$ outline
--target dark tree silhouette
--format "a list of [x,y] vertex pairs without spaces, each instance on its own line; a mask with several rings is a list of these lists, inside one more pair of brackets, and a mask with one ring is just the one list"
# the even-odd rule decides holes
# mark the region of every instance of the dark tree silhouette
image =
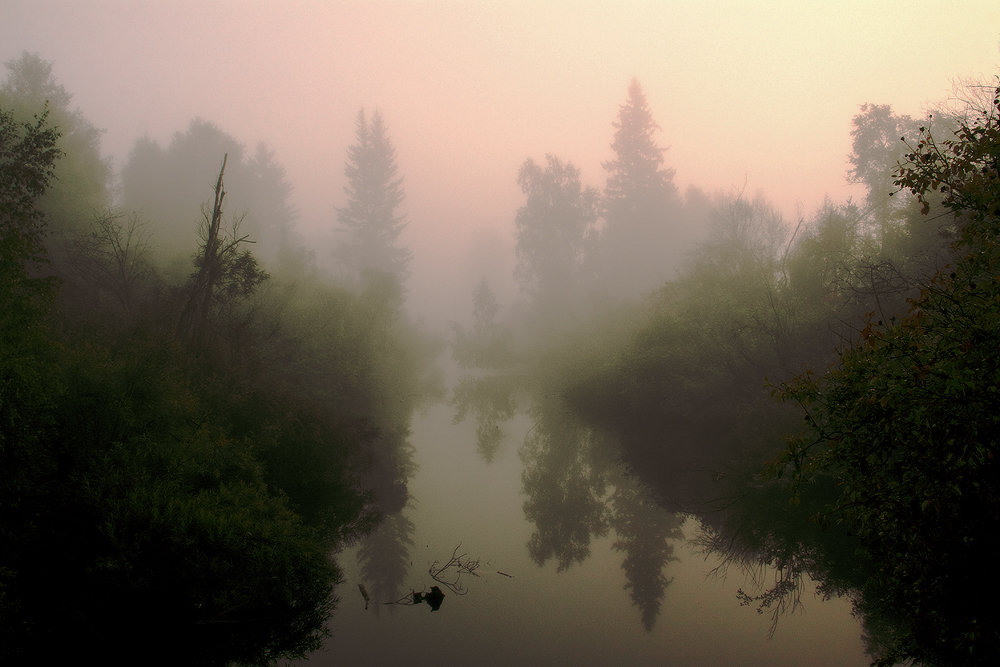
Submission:
[[826,482],[836,485],[836,499],[819,513],[818,520],[847,527],[859,539],[858,555],[868,557],[875,567],[862,586],[861,612],[889,617],[898,629],[895,643],[880,662],[887,665],[906,660],[929,664],[991,665],[1000,651],[1000,626],[995,603],[1000,587],[988,573],[997,552],[1000,499],[995,481],[1000,473],[1000,424],[997,391],[1000,381],[1000,280],[996,279],[1000,256],[1000,86],[986,107],[959,122],[958,132],[941,137],[924,126],[895,173],[895,184],[910,191],[926,215],[950,217],[956,232],[956,260],[922,288],[908,316],[888,321],[871,319],[854,345],[844,350],[835,366],[824,374],[807,372],[781,388],[780,396],[802,407],[806,430],[790,440],[779,470],[793,479],[795,489]]
[[204,219],[201,250],[195,261],[197,269],[190,279],[187,291],[187,299],[178,324],[178,335],[190,342],[199,343],[203,341],[212,309],[217,306],[230,307],[235,301],[249,297],[268,276],[258,265],[256,260],[250,251],[240,247],[250,239],[247,235],[240,235],[239,228],[240,219],[234,219],[231,229],[228,233],[223,228],[223,206],[226,193],[223,180],[228,154],[223,160],[216,183],[214,202],[210,211],[206,208],[203,212]]

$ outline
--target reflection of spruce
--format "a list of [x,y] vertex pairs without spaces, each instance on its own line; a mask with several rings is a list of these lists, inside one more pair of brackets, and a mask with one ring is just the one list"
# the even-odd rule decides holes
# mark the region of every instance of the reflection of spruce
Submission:
[[[376,600],[394,599],[403,588],[403,583],[409,569],[410,559],[410,549],[413,545],[412,535],[414,530],[414,524],[403,512],[385,517],[382,521],[364,540],[358,552],[358,557],[362,577],[370,587],[370,596]],[[375,606],[375,613],[379,614],[379,606]]]
[[649,489],[633,478],[623,478],[611,498],[612,512],[611,523],[617,537],[613,545],[614,550],[626,553],[621,567],[626,577],[625,589],[629,591],[633,603],[641,612],[643,626],[647,632],[651,631],[659,614],[666,589],[672,580],[665,576],[664,570],[669,562],[677,560],[674,554],[674,542],[682,538],[681,525],[684,518],[680,515],[666,511],[653,497]]

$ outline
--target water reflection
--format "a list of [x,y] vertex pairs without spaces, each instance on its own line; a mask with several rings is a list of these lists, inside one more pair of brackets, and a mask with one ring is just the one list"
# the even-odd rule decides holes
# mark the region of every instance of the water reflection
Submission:
[[684,521],[683,515],[665,511],[653,499],[648,489],[631,480],[623,479],[611,498],[613,510],[611,523],[618,538],[613,544],[614,550],[626,553],[622,565],[627,581],[626,587],[633,603],[640,610],[643,627],[650,633],[660,612],[667,586],[673,581],[664,575],[668,562],[676,560],[675,545],[684,538],[681,528]]
[[[810,655],[811,648],[795,647],[796,636],[767,649],[768,617],[742,607],[734,586],[722,600],[705,576],[713,565],[700,565],[703,558],[751,575],[744,600],[776,617],[808,592],[810,577],[825,552],[818,543],[808,564],[800,559],[804,537],[785,530],[799,520],[772,506],[767,493],[732,472],[710,490],[737,489],[722,512],[692,514],[673,504],[671,490],[652,487],[623,464],[620,437],[581,422],[555,394],[527,375],[493,369],[456,379],[447,409],[433,408],[431,422],[417,418],[417,458],[404,468],[414,476],[420,462],[419,482],[409,479],[411,494],[403,511],[390,515],[356,548],[357,570],[347,569],[349,587],[364,586],[373,603],[361,613],[370,618],[382,616],[381,629],[369,628],[368,641],[381,642],[381,632],[423,654],[445,638],[465,633],[466,639],[446,651],[455,660],[481,659],[482,645],[498,646],[508,634],[502,627],[537,635],[536,628],[578,623],[593,624],[592,632],[620,643],[616,649],[580,658],[588,641],[573,649],[563,641],[556,646],[504,647],[482,664],[504,664],[515,653],[524,664],[541,664],[542,656],[565,658],[576,654],[579,664],[605,664],[609,656],[635,645],[635,664],[646,664],[650,656],[665,656],[676,664],[703,664],[736,658],[735,648],[685,647],[690,633],[734,633],[712,625],[722,619],[692,621],[691,612],[709,604],[718,606],[725,626],[761,618],[765,626],[749,632],[750,654],[737,656],[745,664],[783,663],[765,655]],[[475,579],[465,573],[460,597],[452,598],[446,575],[432,576],[451,555],[476,568]],[[857,627],[841,605],[842,629],[854,630],[855,638],[829,655],[851,656],[839,664],[861,664]],[[332,628],[348,634],[332,644],[331,660],[342,652],[358,628],[368,627],[361,617],[334,619]],[[385,658],[402,652],[380,646],[375,653]],[[440,613],[397,612],[403,605]],[[651,638],[641,649],[631,632]],[[800,641],[819,645],[813,630]],[[834,658],[815,660],[815,664],[838,664]],[[508,503],[519,495],[519,511]],[[462,539],[477,557],[469,559]],[[578,638],[580,629],[565,631]]]
[[[453,424],[454,406],[435,405],[414,419],[412,436],[419,468],[408,484],[412,495],[405,513],[414,526],[408,540],[395,541],[409,556],[396,594],[378,598],[354,551],[339,555],[346,574],[338,610],[330,625],[333,635],[324,650],[310,658],[309,665],[438,664],[529,665],[568,664],[774,665],[778,664],[865,665],[857,626],[844,603],[808,604],[808,614],[789,617],[771,642],[767,637],[767,619],[740,605],[735,595],[740,579],[705,579],[713,564],[690,542],[700,531],[699,522],[684,516],[661,509],[660,498],[619,466],[612,440],[574,422],[555,399],[545,403],[525,390],[515,393],[517,409],[511,419],[498,423],[505,434],[489,464],[478,451],[473,411],[463,423]],[[541,564],[527,547],[535,534],[544,532],[535,521],[526,521],[524,506],[533,501],[524,484],[528,475],[537,478],[538,499],[561,485],[572,488],[583,486],[557,468],[558,460],[568,460],[587,479],[603,480],[591,494],[604,535],[589,531],[586,546],[590,556],[561,568],[558,553],[570,553],[557,530],[547,531],[553,551]],[[456,544],[482,563],[479,577],[466,579],[468,594],[456,597],[428,575],[435,562],[446,563]],[[435,614],[425,602],[402,609],[390,603],[414,592],[425,594],[435,584],[447,596]],[[368,585],[372,603],[368,610],[356,586]],[[535,458],[525,457],[531,443]],[[578,438],[559,437],[572,431]]]
[[604,536],[608,529],[608,514],[606,504],[613,458],[603,442],[591,432],[578,426],[563,413],[554,401],[541,401],[532,406],[533,426],[521,448],[520,457],[524,465],[522,476],[525,518],[535,527],[527,546],[531,557],[540,567],[550,559],[557,560],[559,572],[589,557],[591,538]]
[[377,527],[363,539],[357,553],[357,557],[362,577],[369,595],[377,603],[372,606],[373,613],[377,616],[384,607],[392,613],[396,607],[385,607],[381,602],[397,599],[405,587],[405,578],[410,568],[410,551],[414,544],[413,539],[414,525],[404,511],[385,517]]
[[639,611],[644,629],[651,631],[657,619],[670,578],[664,574],[668,563],[674,559],[675,543],[682,539],[683,514],[666,512],[647,487],[625,472],[616,443],[606,435],[581,424],[557,398],[536,391],[534,396],[522,391],[523,380],[519,376],[496,373],[478,376],[468,375],[458,381],[451,401],[455,409],[454,423],[460,423],[470,416],[476,421],[477,450],[486,462],[492,461],[505,438],[505,424],[512,419],[517,409],[516,396],[521,395],[529,404],[525,409],[532,424],[518,451],[524,469],[521,473],[524,517],[534,527],[526,546],[533,562],[540,567],[553,560],[560,573],[590,557],[592,541],[614,532],[613,550],[625,554],[621,566],[626,578],[625,588]]
[[458,424],[471,415],[476,425],[476,444],[478,452],[487,463],[492,462],[506,435],[504,428],[506,423],[514,416],[516,408],[514,397],[520,383],[519,378],[505,374],[484,376],[465,376],[460,379],[453,391],[451,402],[455,409],[453,423]]

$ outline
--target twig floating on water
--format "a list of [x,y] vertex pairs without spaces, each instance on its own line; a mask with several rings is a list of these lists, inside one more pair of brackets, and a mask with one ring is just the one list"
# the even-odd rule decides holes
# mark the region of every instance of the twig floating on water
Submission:
[[358,586],[360,592],[365,602],[365,610],[367,610],[369,604],[370,598],[368,593],[364,585],[359,583]]

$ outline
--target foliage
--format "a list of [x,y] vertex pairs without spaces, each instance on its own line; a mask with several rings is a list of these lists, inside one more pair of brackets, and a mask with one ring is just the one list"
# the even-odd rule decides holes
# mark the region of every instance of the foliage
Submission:
[[803,406],[809,430],[791,441],[782,459],[783,469],[800,486],[830,477],[840,487],[837,499],[819,514],[819,520],[846,526],[860,541],[860,553],[875,564],[862,589],[861,612],[888,619],[899,631],[882,662],[907,659],[927,664],[991,664],[1000,648],[995,601],[998,588],[983,576],[996,553],[998,504],[998,422],[997,388],[1000,384],[1000,274],[1000,243],[1000,87],[989,109],[961,122],[954,137],[940,141],[924,126],[896,174],[896,184],[913,192],[926,215],[938,200],[958,225],[957,256],[950,270],[940,272],[913,301],[910,314],[895,322],[869,322],[857,344],[844,351],[836,367],[821,375],[807,373],[781,389],[780,395]]
[[[379,515],[404,506],[413,462],[407,439],[410,413],[423,387],[421,358],[430,346],[401,319],[402,296],[397,282],[372,280],[362,296],[299,275],[302,285],[264,284],[254,254],[228,251],[246,239],[234,229],[228,240],[221,226],[225,192],[220,171],[193,282],[186,291],[170,287],[147,263],[148,238],[135,211],[106,211],[48,264],[39,207],[60,152],[57,132],[43,114],[30,123],[0,109],[0,279],[0,466],[0,661],[23,663],[43,649],[48,659],[73,661],[97,655],[107,663],[192,664],[267,664],[317,649],[336,601],[331,594],[341,575],[330,554],[371,526]],[[172,333],[190,294],[208,295],[208,316],[195,318],[198,345],[180,345]],[[42,268],[66,277],[58,300],[55,281],[38,277]]]
[[204,664],[259,660],[261,656],[297,655],[318,645],[330,607],[330,590],[339,579],[320,534],[289,509],[286,497],[265,485],[261,468],[247,445],[201,417],[202,402],[174,355],[140,347],[110,351],[83,345],[63,359],[62,391],[54,398],[52,431],[35,453],[49,452],[59,463],[33,492],[35,521],[30,532],[22,532],[4,553],[17,576],[9,587],[19,619],[6,643],[13,652],[37,642],[58,643],[78,655],[103,655],[111,645],[124,656],[159,647],[154,662],[193,661]]
[[48,259],[44,245],[43,215],[35,206],[36,200],[43,194],[54,174],[56,160],[63,154],[57,146],[59,130],[48,126],[48,113],[44,112],[32,122],[18,122],[9,111],[0,108],[0,256],[4,301],[10,299],[3,311],[31,301],[30,294],[45,290],[45,281],[29,276],[28,269]]
[[45,318],[55,284],[33,276],[32,268],[47,260],[43,243],[43,215],[33,206],[47,186],[60,153],[57,147],[58,129],[47,127],[44,113],[32,123],[16,121],[9,111],[0,108],[0,470],[0,589],[0,628],[15,628],[17,624],[18,595],[10,590],[17,577],[16,561],[10,558],[11,545],[40,529],[42,522],[33,499],[59,464],[54,454],[39,447],[51,426],[53,382],[49,374],[57,368],[52,355],[58,348],[47,330]]
[[[188,363],[167,341],[132,339],[114,349],[76,329],[73,339],[61,340],[34,288],[6,290],[2,352],[0,445],[4,474],[0,490],[0,622],[3,660],[25,662],[43,645],[49,657],[58,659],[61,645],[74,655],[101,655],[113,664],[156,646],[155,663],[224,664],[232,660],[251,662],[300,653],[318,645],[331,604],[330,592],[339,575],[327,556],[330,542],[292,511],[284,494],[264,483],[264,472],[249,443],[234,439],[225,419],[205,420],[204,395],[187,371]],[[33,206],[45,187],[57,154],[55,130],[45,130],[43,117],[34,124],[18,124],[6,112],[0,113],[3,164],[4,275],[29,285],[28,266],[45,258],[40,242],[41,215]]]
[[864,104],[852,122],[852,152],[849,157],[851,166],[848,172],[849,181],[865,185],[869,200],[877,201],[883,206],[889,205],[894,188],[893,168],[905,155],[905,146],[899,137],[912,136],[916,134],[919,123],[908,115],[896,116],[889,105]]
[[576,360],[569,362],[562,389],[573,409],[590,423],[612,431],[621,438],[627,460],[644,481],[684,509],[710,486],[712,475],[766,443],[768,435],[785,417],[783,409],[771,405],[764,378],[786,374],[807,351],[803,347],[804,316],[788,297],[782,259],[788,232],[777,213],[761,199],[748,201],[737,195],[716,198],[711,233],[686,274],[659,290],[635,310],[618,317],[613,334],[591,330],[579,337],[591,342],[575,348]]

